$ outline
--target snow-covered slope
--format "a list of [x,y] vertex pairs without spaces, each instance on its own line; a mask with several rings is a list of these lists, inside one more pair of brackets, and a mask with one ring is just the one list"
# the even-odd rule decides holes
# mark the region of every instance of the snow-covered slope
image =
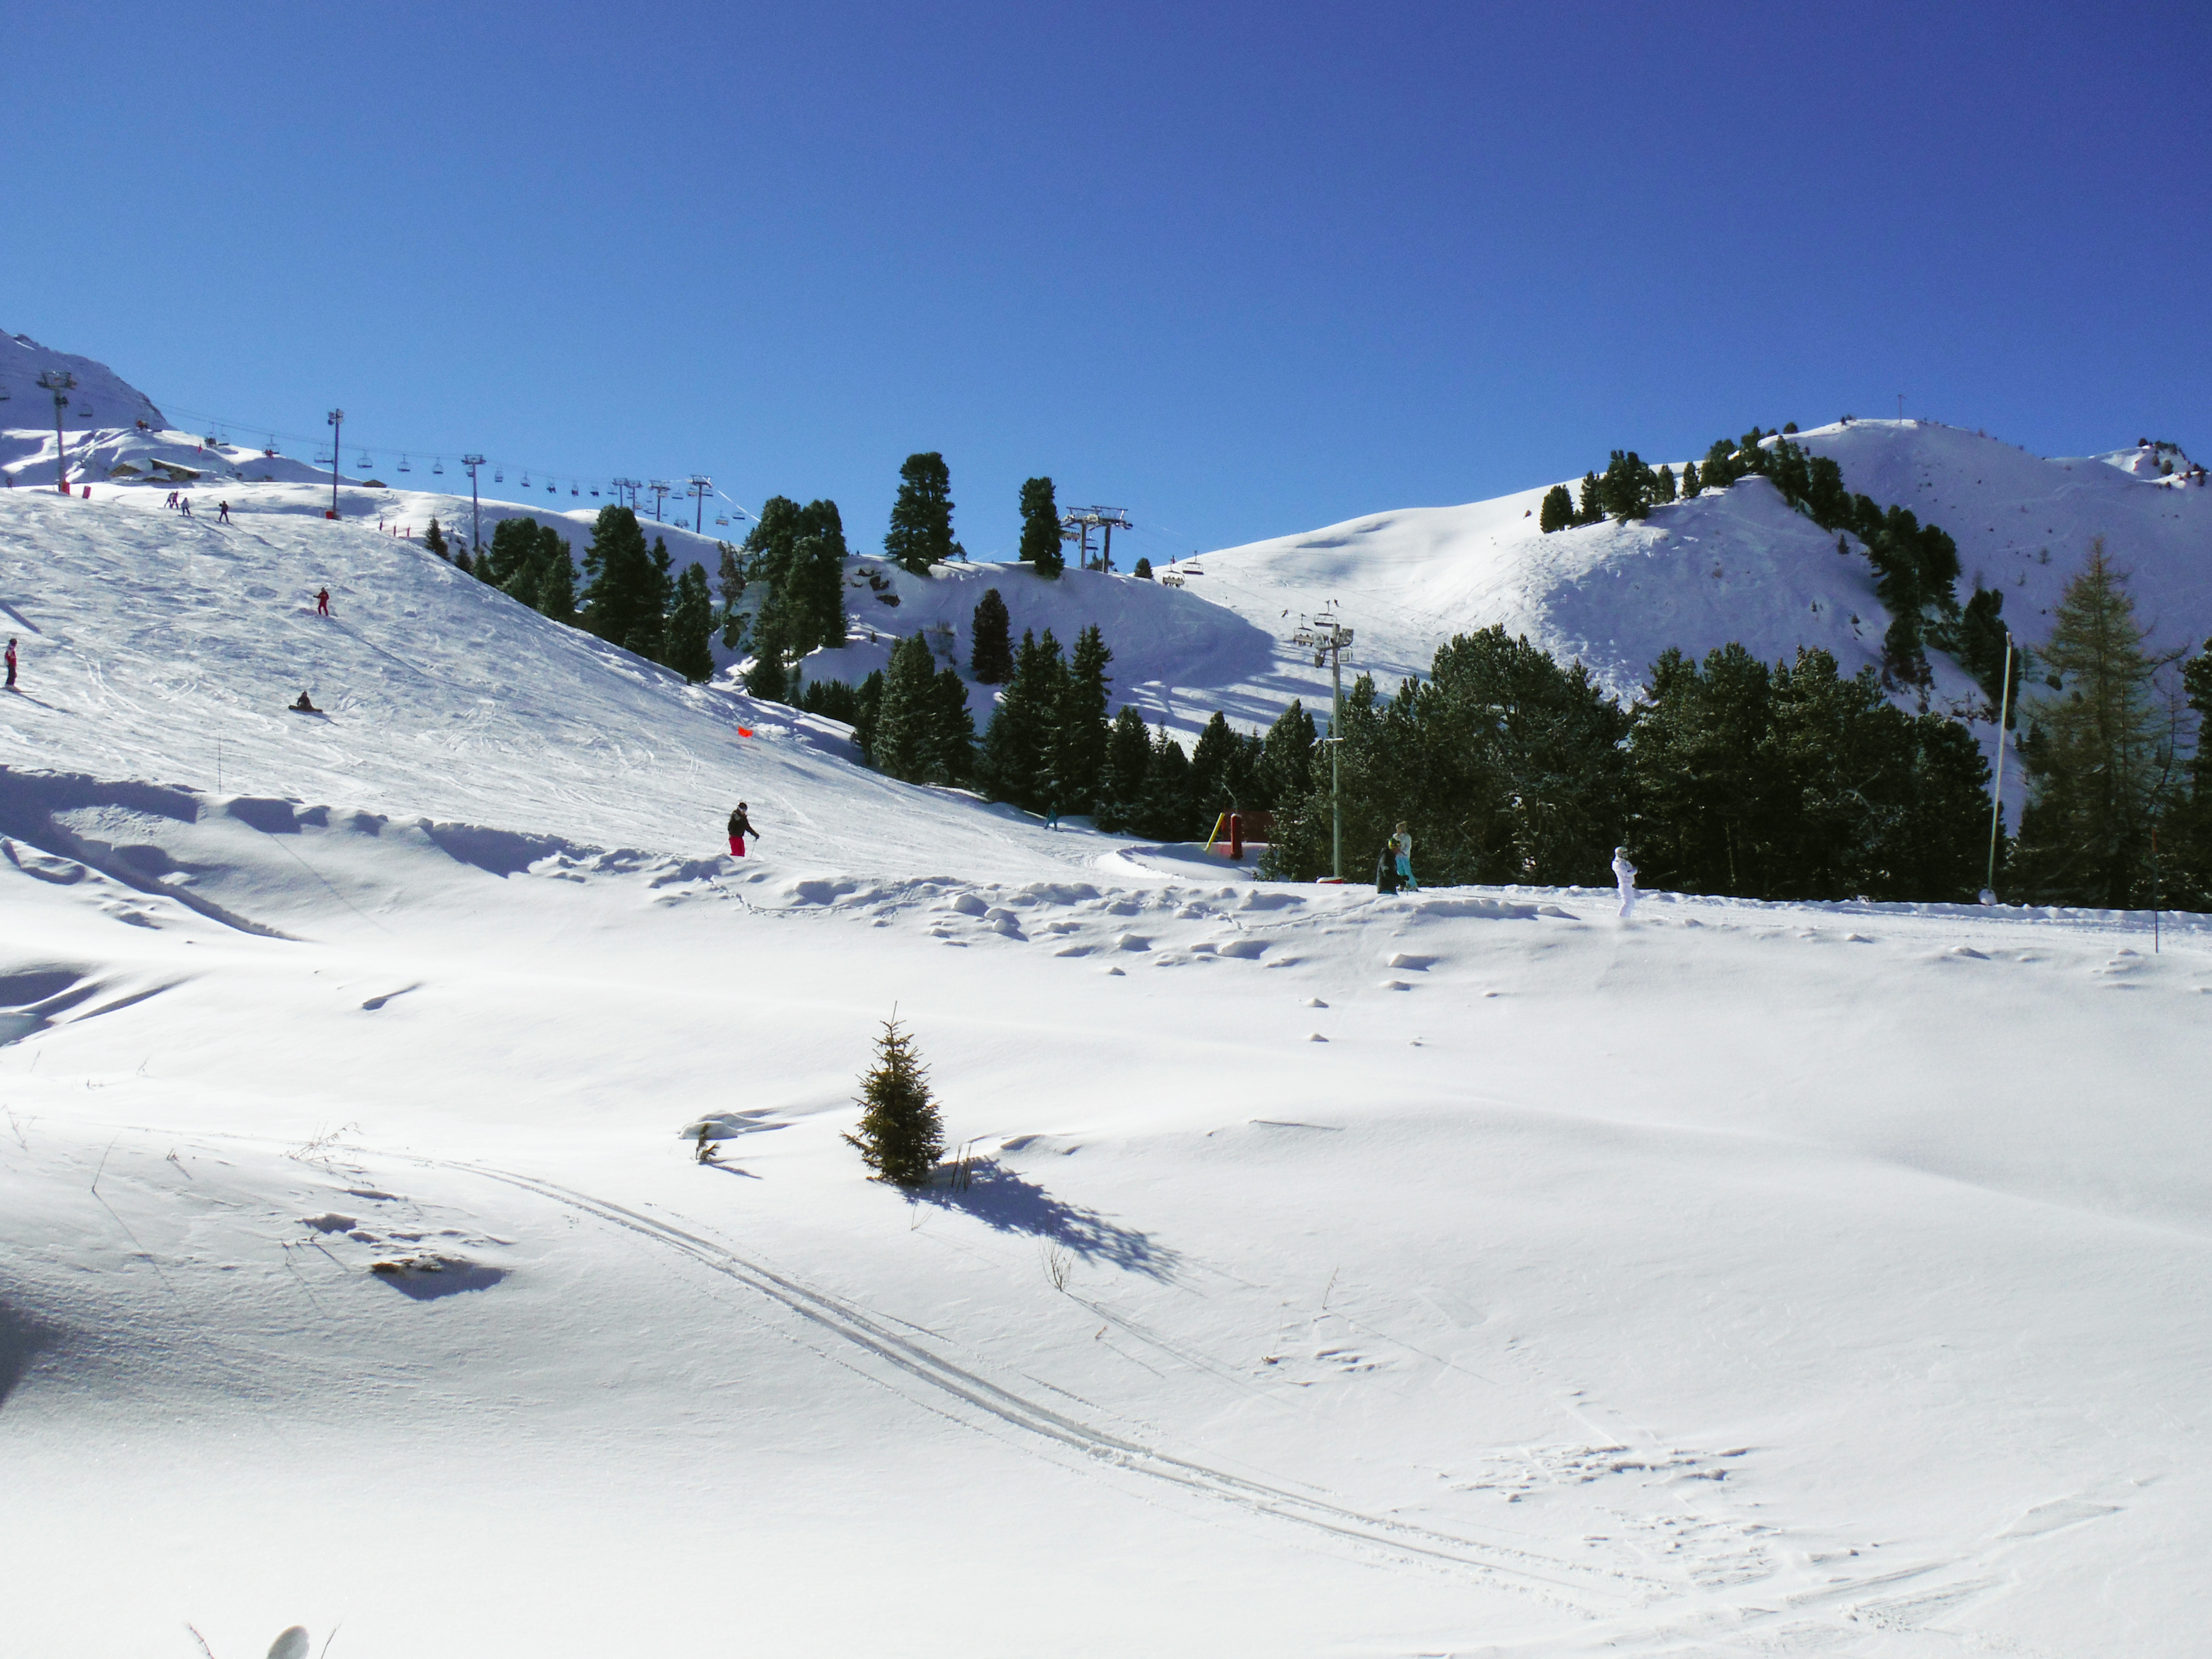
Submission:
[[[2212,1160],[2197,1074],[2212,1018],[2212,927],[2172,918],[1652,899],[1621,924],[1608,895],[1470,890],[1386,899],[1255,882],[1198,850],[1048,834],[1018,816],[859,771],[838,727],[696,687],[489,592],[372,520],[316,517],[311,483],[248,485],[228,527],[158,507],[166,488],[95,484],[93,499],[0,491],[0,626],[24,641],[24,681],[0,704],[0,1647],[109,1656],[264,1651],[295,1620],[334,1656],[641,1651],[2183,1656],[2199,1645],[2196,1565],[2211,1547]],[[1203,560],[1182,592],[1104,578],[886,577],[893,621],[954,625],[994,580],[1022,624],[1107,621],[1131,679],[1163,658],[1261,710],[1310,669],[1270,653],[1294,591],[1413,658],[1419,631],[1519,589],[1448,514],[1279,556]],[[1609,584],[1717,623],[1694,560],[1758,540],[1796,571],[1816,549],[1760,486],[1678,509],[1672,525],[1544,538],[1528,615],[1589,633]],[[959,1172],[912,1201],[861,1179],[850,1103],[877,1024],[896,1009],[919,1042]],[[767,837],[742,861],[720,854],[727,805],[741,795]],[[720,1136],[721,1168],[693,1162],[689,1129]]]
[[[1579,657],[1617,696],[1632,696],[1655,658],[1669,645],[1696,655],[1734,640],[1768,660],[1786,659],[1801,643],[1830,649],[1847,673],[1878,661],[1887,621],[1864,557],[1837,554],[1837,538],[1790,509],[1769,483],[1757,478],[1656,510],[1646,522],[1540,533],[1534,515],[1544,489],[1465,506],[1380,513],[1328,528],[1204,555],[1190,586],[1254,620],[1291,615],[1334,596],[1358,631],[1357,661],[1386,681],[1425,670],[1437,647],[1455,634],[1498,623],[1563,657]],[[1977,580],[2005,592],[2004,622],[2032,646],[2047,635],[2049,611],[2099,535],[2133,578],[2139,612],[2164,644],[2202,643],[2212,626],[2212,491],[2181,477],[2139,477],[2097,459],[2043,459],[1995,439],[1930,422],[1863,421],[1808,431],[1796,441],[1840,463],[1849,488],[1942,526],[1960,546],[1963,599]],[[1959,703],[1970,690],[1963,675],[1938,662],[1938,703]],[[1315,696],[1323,678],[1285,653],[1279,677]]]

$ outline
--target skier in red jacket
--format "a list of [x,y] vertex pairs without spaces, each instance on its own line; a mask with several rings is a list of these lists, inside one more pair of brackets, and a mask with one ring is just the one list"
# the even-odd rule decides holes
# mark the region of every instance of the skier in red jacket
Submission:
[[14,637],[9,637],[4,653],[5,672],[5,690],[16,690],[17,674],[17,642]]
[[325,586],[318,592],[317,597],[317,614],[327,617],[330,614],[330,593]]

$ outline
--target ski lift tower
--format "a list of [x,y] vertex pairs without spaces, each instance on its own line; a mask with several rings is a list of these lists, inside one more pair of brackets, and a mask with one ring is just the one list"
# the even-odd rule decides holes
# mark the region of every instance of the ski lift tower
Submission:
[[685,491],[695,499],[695,533],[702,533],[703,520],[703,501],[705,495],[712,491],[713,487],[711,478],[703,475],[690,475]]
[[624,477],[613,478],[611,483],[619,495],[627,495],[627,503],[634,511],[636,504],[636,491],[643,487],[641,481]]
[[1112,528],[1119,527],[1127,530],[1134,528],[1123,508],[1095,505],[1069,511],[1061,517],[1062,540],[1077,540],[1079,547],[1079,568],[1089,568],[1089,533],[1095,528],[1103,532],[1099,569],[1110,572],[1110,543]]
[[61,494],[68,495],[69,489],[66,475],[66,441],[64,424],[70,393],[77,386],[74,375],[67,371],[50,370],[40,373],[35,384],[50,392],[54,400],[58,451],[57,485]]
[[459,464],[468,471],[471,482],[472,528],[471,544],[471,557],[475,557],[481,543],[480,509],[478,500],[478,471],[486,459],[482,454],[471,453],[461,456]]
[[1343,880],[1339,753],[1343,705],[1341,672],[1342,655],[1353,643],[1354,630],[1343,625],[1333,599],[1317,615],[1304,616],[1292,643],[1312,651],[1314,666],[1328,665],[1332,670],[1333,704],[1329,734],[1323,741],[1329,747],[1331,764],[1332,838],[1333,879],[1340,884]]
[[342,408],[335,408],[326,415],[326,421],[333,429],[333,444],[331,455],[332,476],[331,507],[327,516],[334,520],[338,519],[340,463],[342,459],[342,424],[345,413]]
[[674,485],[668,481],[653,480],[646,486],[656,495],[656,507],[655,516],[657,523],[663,521],[663,505],[666,495],[673,490]]

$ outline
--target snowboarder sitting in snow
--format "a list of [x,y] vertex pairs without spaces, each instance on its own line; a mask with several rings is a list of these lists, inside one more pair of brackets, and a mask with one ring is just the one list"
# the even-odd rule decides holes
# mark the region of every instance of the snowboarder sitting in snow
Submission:
[[744,837],[750,836],[757,840],[760,834],[750,823],[747,814],[747,804],[741,800],[729,817],[727,829],[731,854],[740,858],[745,855]]
[[307,690],[303,689],[295,702],[289,706],[294,712],[321,713],[312,702]]

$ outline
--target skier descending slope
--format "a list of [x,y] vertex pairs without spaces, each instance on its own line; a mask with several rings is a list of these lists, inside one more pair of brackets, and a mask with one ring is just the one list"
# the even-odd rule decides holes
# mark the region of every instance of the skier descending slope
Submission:
[[1629,860],[1625,847],[1617,847],[1611,866],[1616,877],[1620,900],[1620,917],[1625,920],[1632,916],[1638,896],[1635,884],[1636,867]]
[[745,855],[744,837],[750,836],[757,840],[760,833],[749,823],[746,802],[740,801],[730,816],[727,826],[730,850],[732,856],[742,857]]
[[17,640],[10,636],[4,653],[5,673],[5,690],[17,690],[17,673],[18,663]]

